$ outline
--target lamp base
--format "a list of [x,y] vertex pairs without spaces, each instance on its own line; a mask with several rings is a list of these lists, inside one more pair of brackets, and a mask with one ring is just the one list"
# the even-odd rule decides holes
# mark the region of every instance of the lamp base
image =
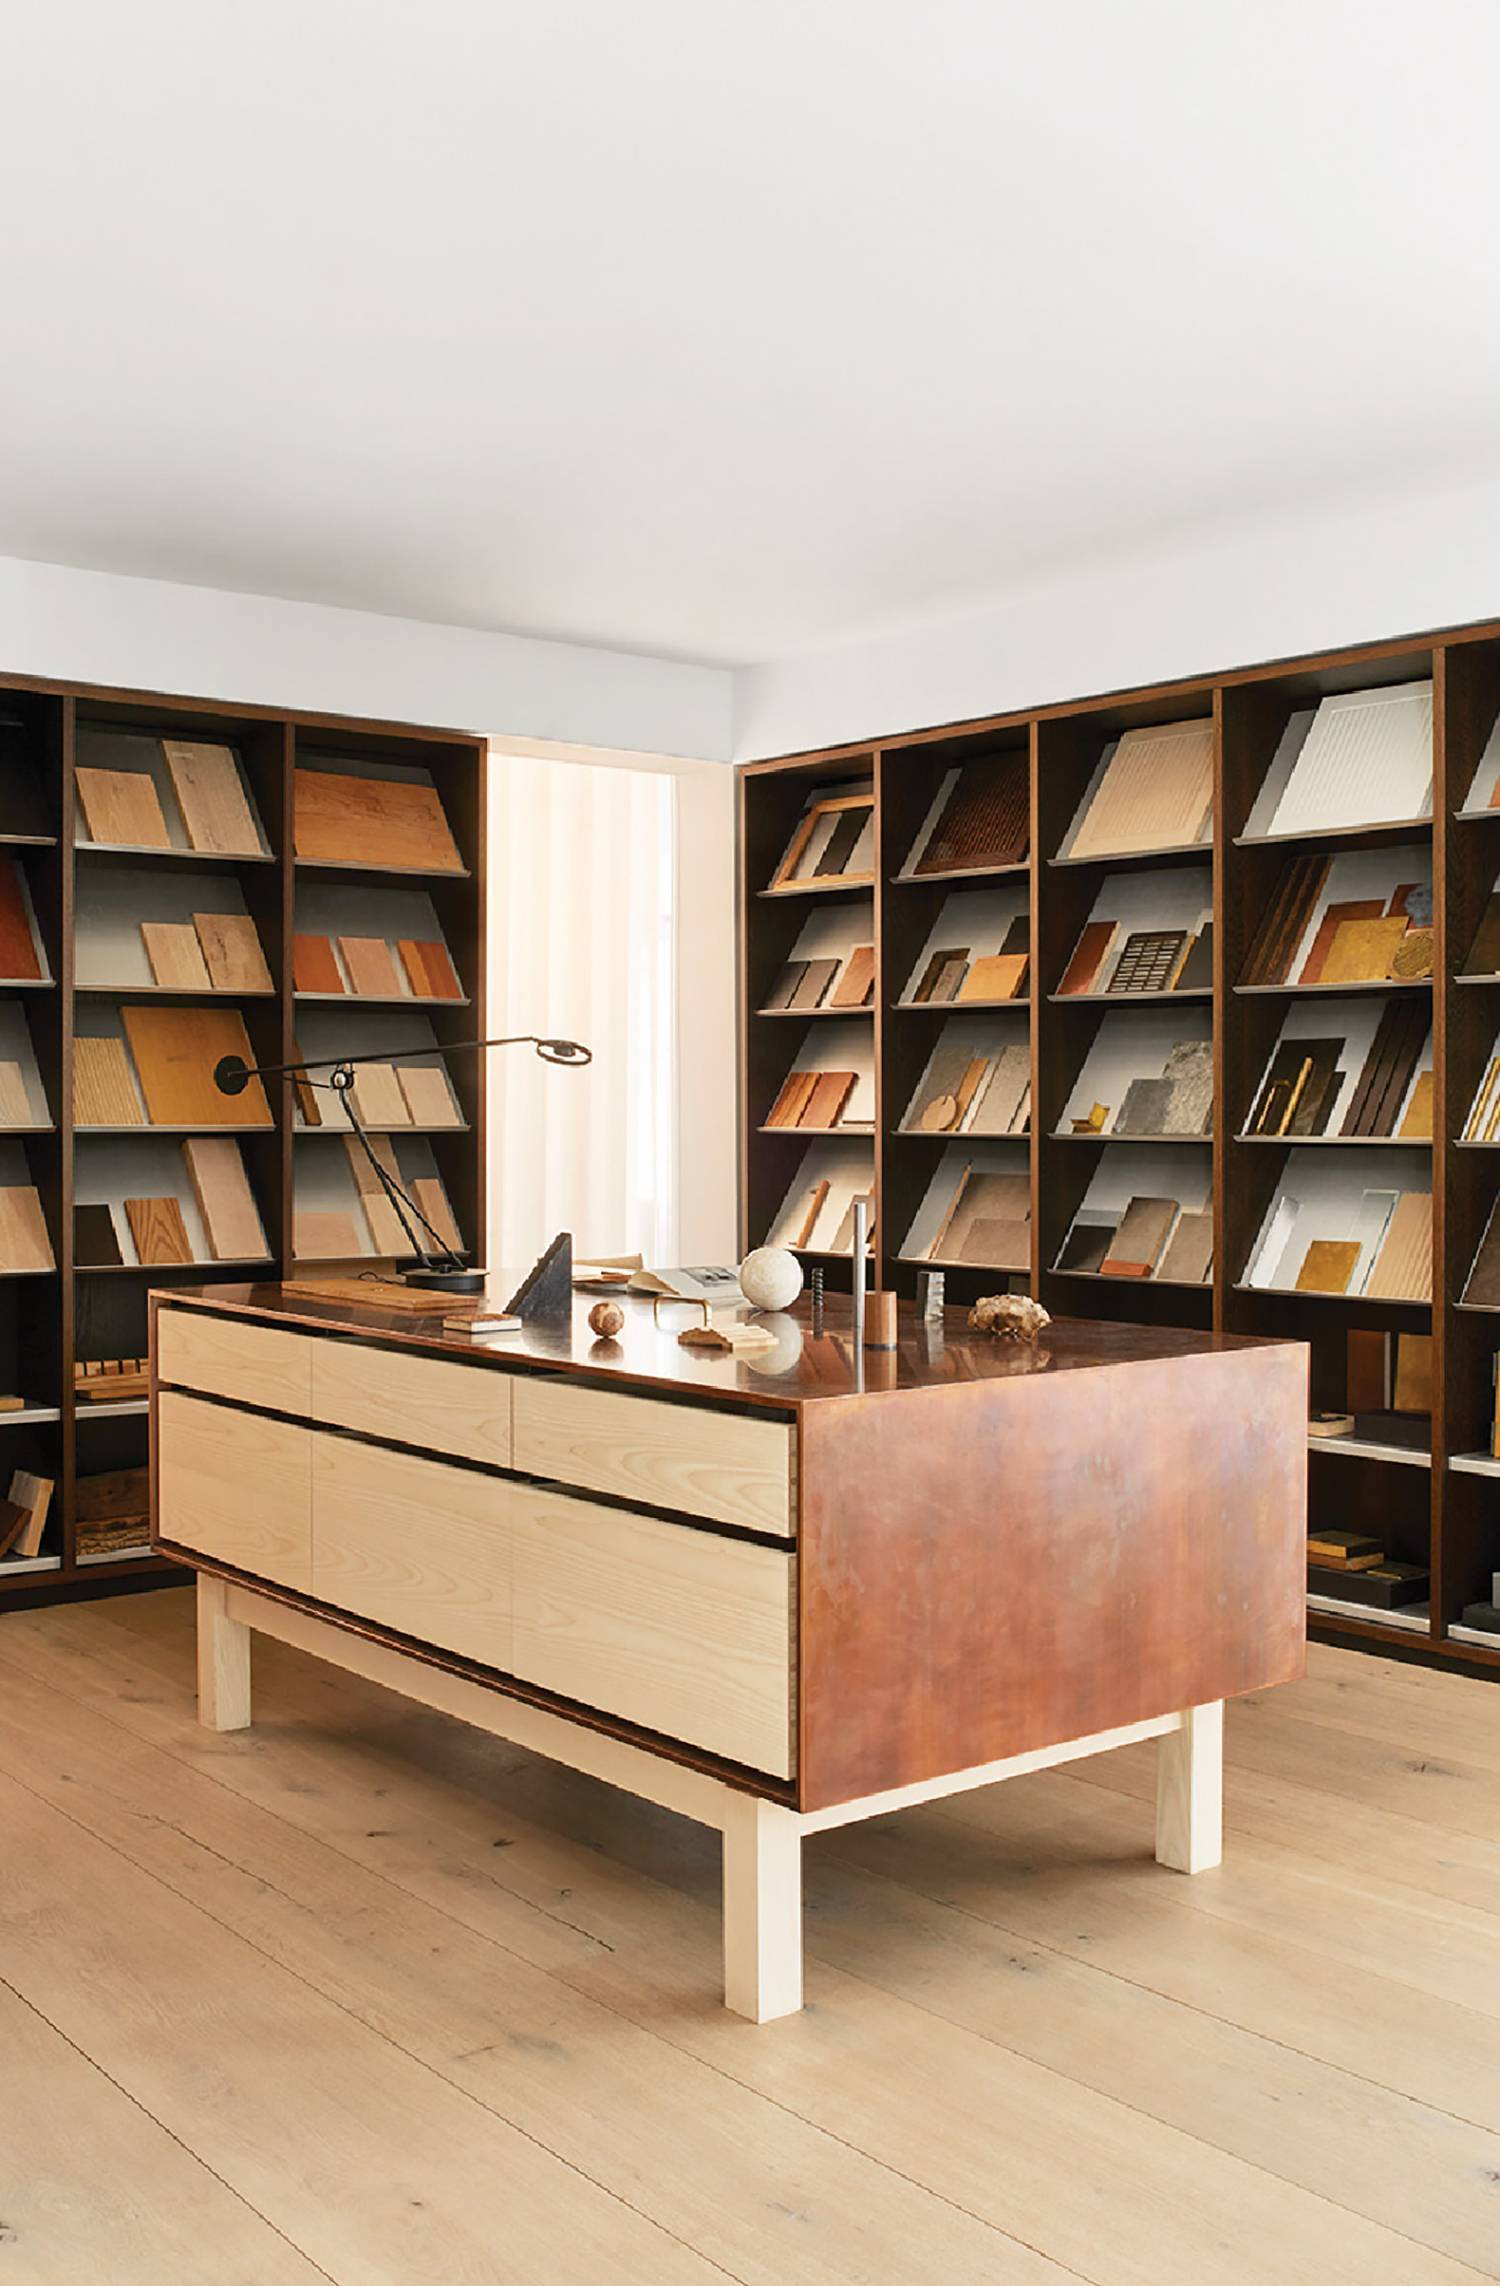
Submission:
[[401,1283],[412,1288],[466,1295],[484,1293],[487,1273],[483,1268],[468,1268],[456,1270],[432,1270],[424,1268],[412,1268],[398,1273]]

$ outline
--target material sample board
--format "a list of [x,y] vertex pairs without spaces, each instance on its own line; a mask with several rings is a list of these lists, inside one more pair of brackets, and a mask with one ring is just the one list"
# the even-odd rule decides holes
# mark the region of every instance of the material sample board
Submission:
[[463,872],[464,868],[437,791],[431,783],[299,768],[294,771],[294,839],[296,856],[303,861],[385,867],[399,871]]
[[164,849],[173,846],[154,782],[145,772],[108,770],[79,765],[75,772],[77,795],[91,841],[107,845]]
[[124,1041],[115,1035],[96,1037],[79,1034],[74,1041],[74,1119],[79,1127],[118,1127],[146,1125],[146,1118],[133,1081]]
[[55,1258],[39,1194],[33,1185],[0,1188],[0,1272],[50,1271],[55,1267]]
[[0,980],[37,981],[45,975],[34,934],[28,900],[20,867],[9,855],[0,855]]
[[1269,826],[1271,834],[1296,834],[1431,816],[1433,772],[1433,690],[1430,681],[1332,695],[1321,700]]
[[243,1094],[233,1097],[222,1095],[214,1082],[214,1067],[224,1057],[237,1056],[252,1066],[256,1059],[242,1018],[235,1009],[212,1007],[149,1007],[128,1005],[120,1012],[151,1122],[159,1126],[204,1127],[271,1126],[271,1113],[260,1079],[252,1078]]
[[265,1231],[253,1196],[239,1144],[228,1137],[195,1137],[184,1140],[183,1155],[210,1250],[214,1261],[240,1261],[266,1257],[269,1252]]
[[256,993],[272,991],[272,980],[254,921],[248,915],[227,913],[196,913],[192,919],[212,986],[219,991]]
[[189,1263],[194,1258],[179,1202],[173,1197],[126,1198],[125,1210],[139,1260],[142,1264],[165,1265]]
[[1138,851],[1187,846],[1204,839],[1212,815],[1213,735],[1211,718],[1128,731],[1118,741],[1089,797],[1064,853],[1071,858],[1093,858]]
[[176,990],[206,990],[211,988],[211,980],[197,931],[191,924],[142,921],[141,933],[154,980],[161,988]]
[[235,754],[229,746],[169,739],[163,739],[163,751],[189,841],[194,850],[237,856],[263,855],[263,842],[246,793]]

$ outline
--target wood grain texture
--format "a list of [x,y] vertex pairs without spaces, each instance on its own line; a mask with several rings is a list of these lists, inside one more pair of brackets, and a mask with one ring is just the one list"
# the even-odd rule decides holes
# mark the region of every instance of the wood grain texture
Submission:
[[102,844],[127,847],[170,848],[172,843],[154,782],[145,772],[92,768],[79,765],[75,773],[77,795],[91,840]]
[[77,1126],[141,1126],[147,1122],[136,1090],[124,1041],[115,1035],[94,1037],[81,1034],[75,1037],[73,1051],[74,1116]]
[[269,1254],[265,1230],[253,1195],[239,1145],[231,1138],[194,1137],[183,1141],[183,1156],[214,1261],[249,1261]]
[[213,988],[228,992],[270,992],[274,987],[254,920],[248,915],[228,913],[197,913],[192,918]]
[[401,996],[400,981],[388,941],[384,938],[343,935],[339,939],[339,947],[352,992],[356,995],[393,998]]
[[272,1125],[270,1109],[260,1079],[252,1078],[243,1094],[231,1098],[220,1093],[212,1078],[216,1064],[225,1056],[238,1056],[252,1066],[256,1059],[243,1019],[236,1009],[209,1006],[167,1007],[125,1005],[122,1018],[150,1118],[155,1125],[193,1127]]
[[[1100,1370],[1069,1381],[1018,1357],[1009,1380],[807,1408],[802,1420],[801,1802],[808,1808],[1283,1681],[1301,1672],[1306,1514],[1306,1362],[1295,1345]],[[1003,1485],[1004,1530],[995,1529],[997,1488]]]
[[781,1777],[791,1774],[794,1647],[792,1616],[794,1559],[784,1552],[617,1509],[599,1507],[520,1481],[511,1487],[515,1538],[513,1585],[513,1671],[524,1680],[747,1767]]
[[228,1590],[222,1580],[201,1572],[196,1579],[197,1619],[197,1680],[198,1720],[203,1727],[220,1733],[248,1728],[251,1720],[251,1640],[249,1627],[227,1614]]
[[210,988],[211,980],[197,931],[192,925],[142,921],[141,933],[152,975],[159,987],[180,990],[205,990]]
[[163,751],[190,844],[196,850],[239,856],[262,854],[262,844],[233,749],[228,746],[168,738],[163,740]]
[[433,785],[298,768],[294,773],[294,833],[296,856],[303,861],[358,864],[403,871],[462,872],[463,865],[438,795]]
[[355,1216],[351,1211],[293,1206],[294,1260],[301,1262],[342,1261],[357,1258],[365,1251]]
[[169,1390],[158,1397],[157,1535],[242,1570],[308,1593],[311,1586],[311,1430]]
[[55,1259],[47,1223],[38,1191],[33,1185],[14,1185],[0,1188],[0,1270],[13,1272],[50,1270],[55,1268]]
[[389,1063],[376,1062],[363,1065],[356,1070],[351,1095],[359,1118],[366,1127],[381,1129],[408,1127],[411,1123],[411,1113],[395,1066]]
[[33,1113],[21,1065],[13,1062],[0,1062],[0,1128],[26,1128],[35,1124]]
[[297,933],[293,939],[293,966],[295,991],[309,993],[344,994],[347,989],[330,937]]
[[510,1467],[512,1455],[512,1377],[470,1365],[375,1348],[365,1342],[312,1341],[312,1416],[318,1422],[368,1436],[393,1438],[495,1468]]
[[707,1408],[669,1405],[549,1376],[517,1378],[514,1385],[514,1465],[520,1470],[585,1489],[789,1537],[795,1534],[792,1433],[781,1424]]
[[396,1066],[396,1073],[411,1123],[419,1127],[444,1128],[462,1125],[462,1116],[444,1068],[437,1064],[413,1064]]
[[27,906],[22,877],[17,861],[7,854],[0,854],[0,979],[39,980],[44,973]]
[[464,1251],[464,1240],[442,1181],[436,1177],[419,1178],[412,1183],[411,1193],[428,1222],[444,1244],[460,1254]]
[[155,1323],[155,1359],[160,1382],[307,1418],[311,1403],[311,1342],[296,1333],[235,1318],[166,1304],[158,1310]]
[[166,1265],[192,1262],[193,1254],[180,1203],[175,1197],[128,1198],[122,1203],[141,1264]]

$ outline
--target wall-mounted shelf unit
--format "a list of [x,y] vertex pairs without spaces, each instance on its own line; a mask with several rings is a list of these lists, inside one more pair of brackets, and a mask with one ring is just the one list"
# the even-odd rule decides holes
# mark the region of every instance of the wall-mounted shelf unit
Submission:
[[[485,1033],[485,764],[480,740],[446,732],[10,677],[0,679],[0,1253],[0,1395],[23,1403],[0,1412],[0,1496],[18,1470],[54,1485],[37,1554],[0,1556],[0,1609],[144,1579],[167,1569],[139,1546],[138,1495],[147,1463],[148,1403],[137,1385],[99,1402],[75,1392],[80,1366],[143,1356],[150,1288],[295,1274],[297,1221],[340,1242],[318,1260],[368,1268],[397,1250],[348,1163],[345,1127],[308,1128],[291,1083],[270,1085],[260,1121],[220,1121],[215,1102],[174,1103],[157,1051],[201,1077],[205,1046],[231,1025],[259,1063],[367,1046],[456,1043]],[[397,1164],[445,1202],[448,1228],[472,1259],[485,1258],[484,1080],[476,1059],[449,1066],[445,1095],[387,1099]],[[323,992],[298,991],[293,948],[322,966]],[[299,788],[316,776],[306,829],[317,854],[299,858]],[[393,837],[413,855],[411,867],[388,862]]]
[[[910,1296],[920,1267],[943,1267],[953,1303],[1008,1286],[1034,1291],[1053,1313],[1301,1338],[1311,1346],[1311,1406],[1357,1416],[1351,1435],[1309,1439],[1311,1523],[1379,1536],[1390,1559],[1428,1573],[1428,1591],[1386,1611],[1318,1587],[1309,1616],[1327,1636],[1500,1675],[1500,1643],[1463,1622],[1500,1572],[1500,1461],[1489,1463],[1500,1334],[1500,1157],[1500,621],[753,764],[740,769],[741,1237],[745,1246],[809,1233],[805,1262],[846,1287],[850,1270],[828,1202],[867,1186],[874,1210],[873,1278]],[[874,1122],[819,1141],[762,1125],[806,1042],[771,1002],[812,908],[793,883],[766,897],[819,804],[854,809],[867,794],[873,882],[815,882],[874,960],[859,1096]],[[1003,1093],[1000,1058],[1029,1058],[1028,1118],[1000,1143],[974,1112]],[[1405,1390],[1430,1366],[1431,1416],[1384,1414],[1367,1376],[1400,1351]],[[1029,1185],[1024,1245],[1015,1226]]]

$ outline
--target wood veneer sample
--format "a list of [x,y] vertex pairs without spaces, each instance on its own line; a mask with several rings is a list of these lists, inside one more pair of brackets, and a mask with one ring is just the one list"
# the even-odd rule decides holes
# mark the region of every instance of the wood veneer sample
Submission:
[[259,1078],[251,1078],[244,1093],[232,1098],[221,1094],[214,1081],[214,1067],[224,1057],[237,1056],[250,1066],[256,1059],[240,1012],[227,1006],[159,1007],[128,1005],[122,1009],[122,1018],[151,1122],[159,1126],[203,1127],[272,1125],[271,1111]]
[[917,877],[938,872],[992,869],[1024,861],[1029,844],[1029,756],[1025,750],[978,760],[963,767],[911,870]]
[[0,1269],[11,1271],[53,1270],[55,1258],[38,1191],[33,1185],[0,1188]]
[[1400,1138],[1432,1141],[1434,1129],[1434,1074],[1431,1070],[1419,1073],[1398,1131]]
[[36,1124],[22,1069],[18,1062],[0,1062],[0,1129],[32,1127]]
[[854,1009],[863,1008],[873,995],[875,976],[874,946],[858,946],[850,953],[842,971],[828,998],[829,1006]]
[[[325,1124],[319,1088],[304,1074],[292,1073],[291,1084],[297,1108],[307,1128],[319,1128]],[[292,1060],[299,1063],[302,1059],[300,1047],[294,1037]]]
[[304,861],[366,865],[402,871],[464,872],[464,867],[435,787],[429,782],[413,782],[298,768],[293,773],[295,855]]
[[343,1260],[361,1256],[364,1252],[354,1214],[348,1210],[311,1210],[299,1207],[294,1210],[294,1252],[296,1260]]
[[778,1128],[795,1126],[799,1121],[816,1084],[817,1075],[811,1071],[794,1069],[787,1076],[763,1123],[767,1127]]
[[839,1124],[844,1107],[856,1083],[857,1074],[852,1071],[824,1071],[816,1074],[814,1086],[797,1124],[801,1127],[816,1129],[833,1127]]
[[358,1066],[355,1071],[352,1093],[355,1110],[362,1124],[377,1128],[397,1128],[411,1126],[411,1115],[394,1066],[383,1061]]
[[213,988],[230,992],[263,992],[272,990],[272,980],[254,921],[246,914],[199,913],[192,918]]
[[1310,984],[1321,980],[1328,955],[1340,925],[1346,921],[1381,918],[1385,911],[1383,901],[1378,899],[1331,902],[1325,909],[1313,941],[1296,981],[1300,984]]
[[392,998],[401,996],[401,983],[388,942],[385,938],[340,936],[339,947],[352,990],[356,995]]
[[106,1204],[76,1204],[74,1210],[74,1250],[76,1263],[85,1266],[109,1267],[121,1265],[123,1257],[112,1208]]
[[332,940],[323,936],[298,934],[293,938],[293,974],[295,991],[311,993],[345,994],[347,988],[335,955]]
[[147,1123],[132,1078],[125,1042],[116,1035],[94,1037],[81,1034],[74,1036],[74,1122],[81,1127],[140,1126]]
[[1433,1410],[1433,1341],[1430,1335],[1401,1332],[1396,1335],[1396,1361],[1393,1409],[1406,1414],[1429,1415]]
[[1018,1131],[1019,1118],[1030,1087],[1030,1046],[1011,1044],[1000,1053],[976,1101],[969,1132],[975,1135],[1007,1135]]
[[126,1198],[124,1207],[140,1263],[147,1265],[189,1264],[194,1258],[180,1203],[175,1197]]
[[1018,997],[1024,990],[1029,963],[1028,954],[1001,954],[979,957],[971,964],[957,995],[958,1001],[981,1000],[1007,1001]]
[[99,769],[79,765],[74,773],[78,796],[92,841],[107,845],[165,849],[173,846],[153,779],[145,772]]
[[15,860],[7,855],[0,858],[0,979],[25,981],[40,980],[44,972],[31,925],[21,872]]
[[464,1242],[445,1189],[440,1179],[435,1177],[417,1178],[411,1186],[411,1193],[429,1223],[445,1244],[458,1254],[464,1252]]
[[1390,1395],[1389,1372],[1390,1342],[1387,1333],[1361,1328],[1351,1328],[1346,1335],[1346,1406],[1354,1414],[1383,1411],[1387,1406]]
[[1344,921],[1337,927],[1323,963],[1321,981],[1326,984],[1349,981],[1372,981],[1386,978],[1390,974],[1391,962],[1408,926],[1400,915],[1373,919]]
[[798,984],[788,1005],[799,1012],[820,1007],[839,970],[840,962],[836,959],[815,959],[805,963],[803,976]]
[[1366,1297],[1423,1301],[1431,1300],[1432,1248],[1432,1194],[1407,1190],[1401,1194],[1364,1288]]
[[184,1140],[183,1155],[212,1256],[215,1261],[244,1261],[269,1256],[269,1247],[238,1143],[229,1137],[200,1137]]
[[153,977],[158,986],[178,990],[207,990],[211,981],[197,932],[192,925],[143,921],[139,927]]
[[[403,1256],[411,1253],[411,1242],[402,1227],[398,1214],[369,1160],[359,1138],[351,1135],[344,1138],[346,1152],[376,1252],[383,1256]],[[371,1138],[371,1145],[382,1166],[399,1185],[400,1177],[388,1137]]]
[[801,1223],[797,1226],[798,1234],[792,1242],[795,1247],[801,1249],[809,1246],[820,1215],[827,1200],[831,1186],[828,1178],[822,1178],[811,1185],[803,1202],[804,1211]]
[[227,855],[252,856],[263,854],[263,846],[232,749],[228,745],[162,739],[163,751],[191,846],[197,850]]
[[911,998],[921,1004],[944,1003],[952,1000],[962,982],[968,966],[968,948],[949,948],[932,954]]
[[1344,1294],[1347,1290],[1361,1251],[1358,1240],[1316,1240],[1308,1246],[1295,1282],[1295,1290],[1331,1294]]
[[1142,1195],[1131,1198],[1100,1267],[1106,1276],[1152,1277],[1171,1235],[1180,1210],[1178,1200]]
[[1119,930],[1119,923],[1107,921],[1090,921],[1082,930],[1058,989],[1060,994],[1070,996],[1092,991],[1111,946]]
[[1070,857],[1100,856],[1198,843],[1212,809],[1213,727],[1210,717],[1198,720],[1127,731],[1119,741],[1067,852]]
[[1253,944],[1240,981],[1246,985],[1265,985],[1285,982],[1332,867],[1327,855],[1295,857],[1284,870]]
[[433,1128],[449,1128],[463,1125],[462,1114],[455,1099],[445,1070],[438,1064],[413,1064],[396,1066],[396,1076],[406,1102],[412,1125]]
[[23,1557],[33,1557],[40,1552],[46,1518],[55,1486],[55,1481],[18,1468],[12,1475],[8,1497],[30,1510],[30,1524],[16,1544],[16,1553]]
[[398,947],[414,997],[457,1000],[463,997],[461,984],[445,944],[437,940],[400,940]]

